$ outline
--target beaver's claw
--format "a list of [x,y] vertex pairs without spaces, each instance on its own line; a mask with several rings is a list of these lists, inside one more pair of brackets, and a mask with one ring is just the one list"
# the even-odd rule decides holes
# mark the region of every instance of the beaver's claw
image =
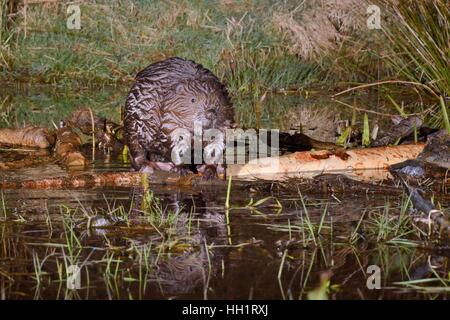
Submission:
[[181,176],[186,176],[184,175],[192,174],[192,172],[186,165],[182,164],[183,165],[176,165],[171,168],[170,172],[173,173],[177,173]]
[[205,180],[212,180],[218,178],[218,174],[217,165],[215,164],[203,164],[197,168],[197,171],[202,175],[202,179]]

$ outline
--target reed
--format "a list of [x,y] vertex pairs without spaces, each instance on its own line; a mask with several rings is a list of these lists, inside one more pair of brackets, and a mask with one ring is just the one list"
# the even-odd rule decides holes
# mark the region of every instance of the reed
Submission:
[[[394,22],[385,31],[395,53],[390,56],[390,60],[400,75],[411,81],[424,84],[433,90],[435,96],[446,98],[450,96],[450,8],[447,0],[431,0],[423,1],[402,0],[394,2],[390,1]],[[439,108],[439,101],[436,101],[436,110],[441,113],[443,118],[445,109]]]

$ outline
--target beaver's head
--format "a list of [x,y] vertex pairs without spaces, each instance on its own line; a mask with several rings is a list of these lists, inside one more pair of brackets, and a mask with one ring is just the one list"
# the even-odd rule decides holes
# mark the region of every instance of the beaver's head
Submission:
[[175,114],[178,118],[184,128],[193,129],[194,123],[201,124],[203,129],[216,128],[220,129],[228,127],[232,124],[225,120],[230,118],[227,113],[232,111],[231,104],[226,91],[222,85],[212,79],[189,79],[176,84],[167,94],[165,102],[165,110]]

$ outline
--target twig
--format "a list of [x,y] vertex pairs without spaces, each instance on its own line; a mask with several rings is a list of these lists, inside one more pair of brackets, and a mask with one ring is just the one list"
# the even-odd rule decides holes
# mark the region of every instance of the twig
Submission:
[[89,108],[90,115],[91,119],[92,129],[92,161],[95,161],[95,125],[94,116],[91,108]]
[[385,80],[387,81],[383,81],[367,84],[362,85],[347,89],[336,94],[332,96],[334,98],[341,95],[355,90],[369,87],[376,86],[383,84],[396,84],[394,83],[401,84],[408,84],[422,87],[424,88],[437,98],[439,99],[439,95],[436,94],[431,88],[424,84],[417,82],[408,81],[396,80]]
[[367,109],[362,108],[352,105],[349,104],[336,99],[331,99],[334,101],[347,107],[360,111],[374,114],[386,117],[393,117],[394,115],[395,114],[391,114],[379,112]]

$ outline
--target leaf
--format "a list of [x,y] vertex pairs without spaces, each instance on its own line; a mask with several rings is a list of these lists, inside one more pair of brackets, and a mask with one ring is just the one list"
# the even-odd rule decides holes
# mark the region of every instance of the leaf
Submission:
[[399,106],[393,98],[389,95],[387,96],[388,98],[394,106],[401,116],[406,117],[407,117],[407,115],[404,111],[403,108]]
[[252,205],[256,207],[271,199],[273,198],[270,196],[259,200]]
[[369,121],[367,113],[365,113],[364,116],[363,134],[362,137],[362,144],[363,146],[368,147],[370,144],[370,132]]
[[352,127],[350,126],[348,127],[347,127],[339,137],[336,142],[336,146],[337,145],[345,147],[350,136],[352,129]]
[[330,285],[330,281],[328,279],[327,281],[323,281],[319,287],[309,292],[308,292],[307,296],[308,300],[329,300],[328,291]]
[[440,101],[442,112],[443,117],[444,125],[448,133],[450,134],[450,122],[447,110],[447,106],[446,105],[443,97],[441,95],[440,97]]

